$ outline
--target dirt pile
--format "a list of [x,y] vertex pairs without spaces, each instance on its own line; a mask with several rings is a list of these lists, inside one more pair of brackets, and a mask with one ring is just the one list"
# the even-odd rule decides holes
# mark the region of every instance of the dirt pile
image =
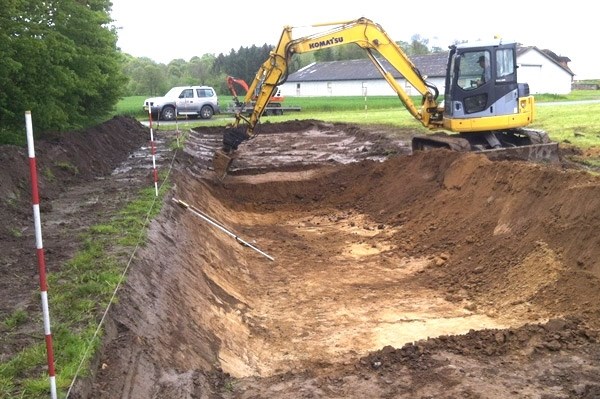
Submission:
[[[41,205],[46,206],[45,200],[51,201],[71,186],[89,181],[99,177],[108,175],[133,152],[149,140],[148,130],[133,118],[123,117],[116,117],[111,120],[86,130],[63,133],[45,133],[44,139],[35,141],[35,154],[38,173]],[[30,209],[23,205],[31,204],[31,193],[28,150],[14,146],[1,146],[0,159],[3,166],[0,170],[0,196],[3,200],[0,204],[3,220],[11,220],[15,213],[20,214],[22,209],[27,209],[26,215],[31,215]],[[7,239],[11,234],[7,229],[13,224],[9,222],[0,225],[0,239]]]
[[[89,379],[81,381],[75,397],[120,398],[392,397],[399,398],[595,398],[600,394],[597,376],[600,371],[600,252],[600,179],[584,172],[557,167],[505,161],[492,162],[482,156],[439,151],[409,155],[407,143],[412,132],[400,129],[296,121],[264,126],[258,138],[241,146],[231,175],[219,182],[209,167],[222,133],[221,128],[200,128],[191,133],[172,173],[174,186],[149,233],[148,244],[138,255],[107,325],[107,332],[97,369]],[[273,262],[205,222],[199,215],[178,206],[172,199],[183,200],[274,258]]]

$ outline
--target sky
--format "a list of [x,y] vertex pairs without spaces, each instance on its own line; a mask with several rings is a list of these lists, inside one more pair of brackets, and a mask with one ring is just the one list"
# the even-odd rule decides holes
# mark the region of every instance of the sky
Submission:
[[293,31],[294,37],[301,37],[316,32],[318,28],[309,28],[312,24],[347,21],[365,17],[380,25],[393,40],[409,42],[416,33],[429,41],[429,45],[445,48],[456,41],[470,41],[491,39],[497,36],[542,49],[550,49],[558,55],[570,58],[569,66],[575,74],[575,79],[600,79],[600,55],[595,40],[595,26],[600,23],[587,0],[571,0],[567,2],[557,2],[526,0],[506,0],[495,2],[465,0],[413,2],[373,0],[352,4],[348,1],[304,0],[297,1],[283,0],[268,2],[261,0],[252,1],[230,0],[225,1],[189,0],[113,0],[112,15],[119,36],[118,47],[124,52],[137,57],[146,57],[165,64],[174,59],[190,60],[194,56],[226,54],[241,47],[276,45],[284,26],[299,27]]

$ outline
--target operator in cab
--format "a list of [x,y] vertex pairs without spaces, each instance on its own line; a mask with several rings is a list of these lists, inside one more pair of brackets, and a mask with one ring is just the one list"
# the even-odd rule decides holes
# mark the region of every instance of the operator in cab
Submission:
[[482,55],[478,58],[477,62],[482,69],[481,76],[479,80],[477,82],[477,87],[481,86],[487,82],[490,78],[491,74],[490,72],[488,63],[484,55]]

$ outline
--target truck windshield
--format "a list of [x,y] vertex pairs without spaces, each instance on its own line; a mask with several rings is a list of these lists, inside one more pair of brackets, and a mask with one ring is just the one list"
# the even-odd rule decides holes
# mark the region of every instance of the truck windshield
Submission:
[[181,95],[182,88],[180,87],[176,87],[171,89],[164,95],[164,97],[171,98],[179,98],[180,93]]

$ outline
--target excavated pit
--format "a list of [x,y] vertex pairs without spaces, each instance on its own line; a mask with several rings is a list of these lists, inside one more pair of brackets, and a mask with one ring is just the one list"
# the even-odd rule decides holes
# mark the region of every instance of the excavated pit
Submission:
[[[594,376],[600,369],[600,351],[596,339],[600,318],[600,236],[600,180],[587,173],[522,162],[491,161],[480,155],[435,151],[407,156],[405,142],[341,125],[310,124],[301,131],[276,127],[241,147],[231,175],[220,182],[209,169],[211,154],[220,136],[215,128],[202,128],[192,134],[173,174],[174,186],[159,217],[151,225],[148,244],[139,255],[110,323],[94,384],[95,397],[127,398],[260,397],[468,397],[479,398],[532,397],[591,397],[600,391]],[[272,261],[220,231],[193,212],[177,205],[172,199],[183,200],[276,260]],[[552,379],[558,371],[569,377]]]

